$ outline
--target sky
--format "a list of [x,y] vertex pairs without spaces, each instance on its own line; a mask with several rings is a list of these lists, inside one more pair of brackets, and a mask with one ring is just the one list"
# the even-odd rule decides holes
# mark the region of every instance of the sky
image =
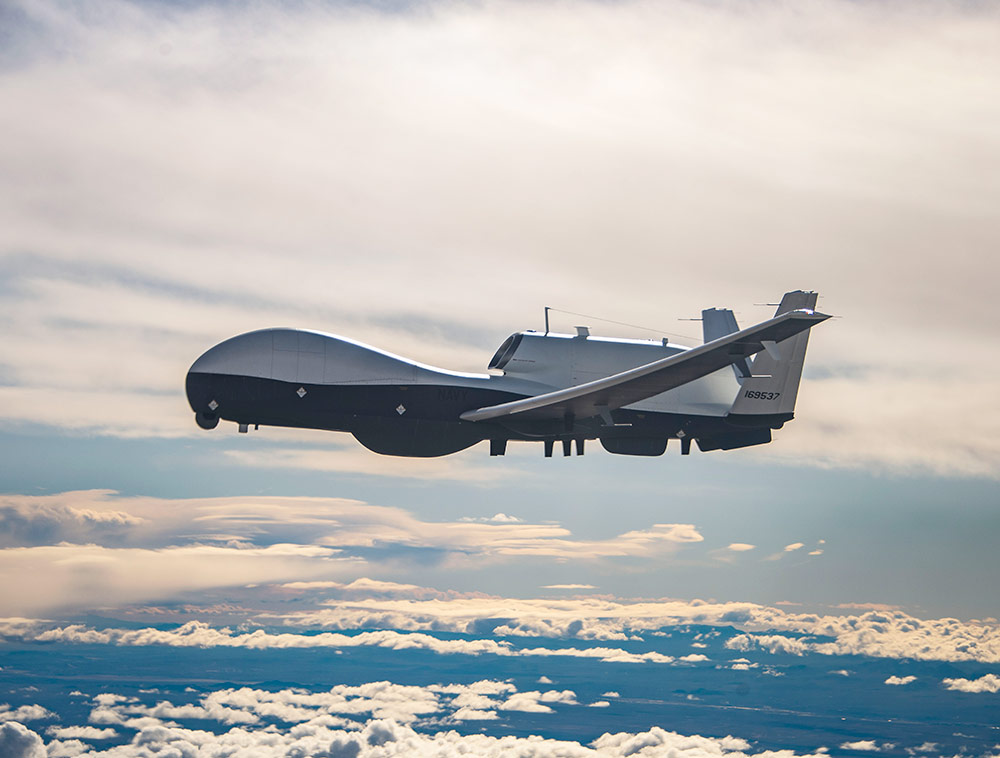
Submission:
[[[176,649],[177,636],[241,648],[251,628],[287,641],[348,630],[350,634],[428,634],[400,649],[427,650],[460,635],[495,652],[526,638],[591,645],[659,632],[700,644],[684,624],[726,628],[725,653],[967,665],[880,688],[921,697],[997,697],[1000,414],[994,285],[1000,275],[1000,13],[988,2],[10,2],[0,4],[0,650]],[[216,342],[245,331],[280,325],[340,334],[431,365],[480,372],[511,331],[541,327],[544,306],[584,317],[595,334],[699,343],[703,307],[732,307],[742,326],[767,318],[785,290],[815,290],[830,319],[813,330],[795,418],[769,446],[662,459],[613,456],[591,444],[586,456],[544,459],[540,444],[512,444],[505,458],[490,458],[485,444],[438,460],[376,456],[344,434],[267,429],[240,436],[233,424],[197,427],[182,390],[190,364]],[[81,755],[67,729],[109,729],[79,709],[83,725],[19,730],[0,712],[0,744],[19,744],[25,758]],[[17,708],[84,708],[67,690],[45,706],[15,690],[34,676],[29,666],[0,700]],[[494,699],[539,689],[512,670],[482,671]],[[454,713],[391,722],[432,741]],[[791,749],[801,754],[837,742],[713,744],[711,750]],[[673,666],[680,652],[633,644],[638,667]],[[857,751],[920,750],[891,735]],[[582,317],[553,311],[553,328],[570,332]],[[121,642],[126,629],[148,629],[153,642]],[[548,735],[543,724],[492,735]]]

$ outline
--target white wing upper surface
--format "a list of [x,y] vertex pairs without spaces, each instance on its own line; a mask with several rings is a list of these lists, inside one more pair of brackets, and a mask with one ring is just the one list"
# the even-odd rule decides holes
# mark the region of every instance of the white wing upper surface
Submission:
[[623,407],[659,394],[700,378],[746,357],[767,349],[764,343],[778,343],[808,329],[830,317],[810,310],[791,310],[758,324],[669,357],[590,382],[528,398],[464,412],[460,418],[469,421],[482,421],[510,417],[522,419],[543,419],[562,418],[568,415],[585,418],[606,414],[610,410]]

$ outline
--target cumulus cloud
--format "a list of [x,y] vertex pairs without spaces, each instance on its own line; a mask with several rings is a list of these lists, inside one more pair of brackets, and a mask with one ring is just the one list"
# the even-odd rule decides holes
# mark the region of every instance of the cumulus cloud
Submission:
[[1000,692],[1000,676],[993,674],[987,674],[976,679],[952,678],[947,678],[942,681],[945,687],[950,690],[971,693],[995,693]]
[[781,635],[771,635],[757,634],[753,635],[741,634],[733,637],[726,641],[725,646],[731,650],[746,651],[756,648],[762,649],[773,654],[787,654],[802,656],[813,649],[807,640]]
[[735,542],[728,545],[727,549],[736,552],[743,552],[755,549],[756,546],[751,544]]
[[[685,735],[655,727],[646,732],[606,734],[588,745],[566,740],[509,736],[498,737],[481,734],[460,734],[454,730],[433,732],[417,731],[411,723],[376,717],[346,727],[329,723],[329,718],[321,716],[286,729],[275,730],[259,726],[240,726],[218,733],[153,721],[139,728],[132,742],[107,751],[91,748],[87,754],[95,757],[136,758],[149,755],[196,754],[229,755],[237,752],[251,754],[260,758],[286,758],[290,756],[323,755],[332,758],[380,758],[411,757],[459,758],[470,755],[498,758],[508,755],[523,755],[535,758],[623,758],[640,753],[650,758],[767,758],[772,752],[754,753],[746,740],[730,736],[720,738]],[[45,758],[45,748],[35,734],[32,751],[5,753],[13,758]],[[790,758],[800,758],[799,754],[783,751]],[[70,755],[51,751],[50,755]]]
[[[383,720],[397,724],[429,723],[433,717],[458,722],[498,720],[497,710],[552,714],[554,704],[580,706],[574,692],[553,690],[519,692],[511,683],[492,680],[481,680],[470,684],[414,686],[381,681],[355,685],[337,685],[327,691],[315,692],[299,689],[269,690],[247,687],[218,690],[203,694],[197,703],[177,705],[165,700],[149,706],[124,697],[112,702],[96,703],[89,716],[90,723],[115,724],[124,729],[143,733],[188,719],[206,720],[243,728],[261,728],[276,721],[296,725],[289,728],[292,734],[314,733],[316,729],[360,729],[357,719]],[[114,736],[114,730],[72,726],[48,731],[58,737],[81,737]],[[385,725],[378,730],[391,729]]]
[[[176,382],[200,349],[253,325],[329,325],[402,353],[421,343],[419,358],[459,368],[481,368],[494,344],[550,293],[556,279],[583,301],[628,302],[630,322],[650,323],[662,316],[663,288],[676,264],[662,249],[686,249],[684,285],[670,290],[677,313],[695,312],[711,296],[738,306],[773,288],[776,269],[823,288],[846,318],[810,348],[822,391],[802,393],[798,420],[767,453],[793,461],[996,475],[998,415],[989,401],[997,362],[974,349],[990,340],[989,288],[998,270],[989,242],[997,237],[995,161],[1000,137],[981,126],[997,120],[998,65],[992,5],[859,4],[822,0],[806,15],[771,1],[746,14],[736,5],[663,4],[632,0],[613,4],[433,4],[391,12],[367,6],[261,3],[237,7],[112,5],[19,2],[7,37],[1,96],[12,115],[0,125],[0,250],[10,274],[0,312],[5,328],[5,381],[0,397],[4,418],[121,435],[196,434]],[[929,395],[946,405],[935,421],[918,412]],[[431,269],[435,296],[410,285]],[[946,337],[954,347],[947,356],[923,347]],[[627,265],[606,266],[612,248]]]
[[43,741],[38,734],[19,723],[8,721],[0,724],[0,754],[8,758],[46,758],[47,752]]
[[[674,657],[651,651],[638,653],[610,647],[548,647],[526,648],[517,647],[508,642],[489,639],[443,639],[424,633],[408,633],[386,630],[359,633],[351,635],[327,632],[317,634],[269,633],[259,629],[248,633],[237,633],[228,628],[215,628],[203,622],[191,621],[177,628],[168,630],[153,628],[129,629],[109,628],[97,629],[81,625],[58,627],[22,634],[20,638],[46,642],[140,646],[161,645],[175,647],[195,647],[202,648],[223,647],[262,650],[326,648],[376,647],[400,650],[425,649],[438,654],[543,657],[564,657],[587,658],[616,663],[673,663]],[[694,656],[698,661],[705,656]],[[0,708],[0,720],[4,714]]]
[[457,721],[471,721],[496,720],[500,717],[493,711],[478,710],[464,706],[452,714],[452,718]]
[[73,726],[57,727],[55,726],[47,728],[46,733],[55,738],[62,740],[74,739],[87,740],[98,740],[111,739],[118,736],[118,732],[113,728],[100,728],[89,726]]
[[0,703],[0,722],[20,722],[53,718],[57,715],[47,709],[37,704],[23,705],[13,709],[9,704],[4,703]]
[[892,675],[886,679],[884,683],[888,685],[895,685],[900,686],[910,684],[918,678],[913,675],[903,676],[903,677]]
[[744,631],[725,641],[728,649],[747,650],[756,648],[788,654],[859,655],[898,659],[1000,662],[1000,625],[987,621],[963,622],[953,618],[920,619],[899,611],[871,611],[858,615],[841,616],[788,613],[780,609],[749,603],[710,603],[698,600],[625,601],[587,596],[560,600],[484,597],[457,597],[446,602],[394,599],[331,603],[327,609],[277,616],[288,624],[344,629],[373,627],[410,630],[433,629],[472,633],[491,628],[494,634],[512,636],[570,637],[600,640],[625,640],[638,633],[655,633],[665,628],[693,623],[735,627]]
[[[6,632],[11,638],[136,645],[149,644],[264,648],[369,645],[385,647],[415,646],[443,653],[545,656],[564,655],[635,664],[644,661],[671,663],[676,659],[655,652],[635,653],[613,646],[578,648],[517,647],[510,639],[539,637],[610,641],[636,640],[643,634],[665,634],[664,629],[692,624],[734,627],[742,631],[725,639],[725,648],[741,651],[757,649],[788,655],[860,655],[892,659],[1000,662],[1000,628],[995,622],[916,618],[900,611],[871,611],[860,615],[832,616],[788,613],[776,608],[747,603],[710,603],[698,600],[625,601],[593,596],[558,599],[532,599],[473,595],[431,596],[423,600],[392,596],[330,601],[325,608],[288,614],[260,614],[260,621],[285,623],[291,629],[374,630],[355,634],[299,634],[291,632],[236,632],[194,621],[175,629],[96,629],[79,625],[59,626],[50,622],[14,623]],[[442,640],[420,632],[458,632],[475,637],[467,640]]]
[[860,741],[849,742],[845,742],[840,745],[840,748],[845,750],[864,751],[879,751],[880,748],[876,742],[872,740],[858,740]]
[[689,654],[680,657],[676,660],[683,662],[690,663],[694,663],[710,661],[708,657],[702,654]]

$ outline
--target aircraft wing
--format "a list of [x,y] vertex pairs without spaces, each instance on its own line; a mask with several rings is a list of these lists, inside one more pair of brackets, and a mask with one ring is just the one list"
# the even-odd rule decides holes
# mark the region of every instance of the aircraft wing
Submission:
[[563,418],[570,414],[578,418],[607,416],[608,412],[648,398],[695,380],[764,350],[781,351],[778,343],[812,327],[830,317],[810,310],[800,309],[787,312],[753,326],[719,338],[678,354],[594,381],[524,399],[467,411],[459,418],[469,421],[482,421],[508,417],[523,419],[544,419]]

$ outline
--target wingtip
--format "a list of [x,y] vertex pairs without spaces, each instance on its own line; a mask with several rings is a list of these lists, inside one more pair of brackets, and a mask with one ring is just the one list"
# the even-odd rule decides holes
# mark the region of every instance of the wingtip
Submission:
[[832,317],[833,316],[809,309],[797,309],[792,311],[788,312],[790,317],[798,319],[806,319],[814,321],[818,323]]

